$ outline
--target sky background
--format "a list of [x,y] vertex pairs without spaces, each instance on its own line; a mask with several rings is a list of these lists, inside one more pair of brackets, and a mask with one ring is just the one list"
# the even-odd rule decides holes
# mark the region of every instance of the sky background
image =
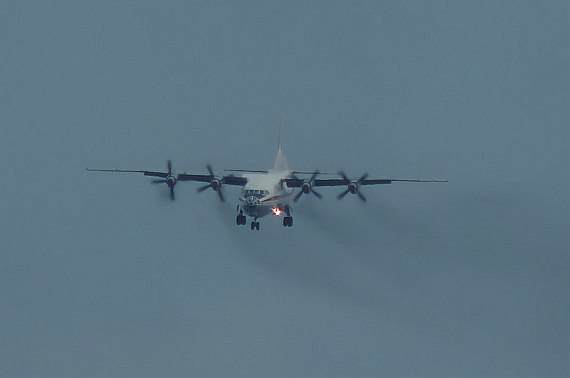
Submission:
[[[157,376],[312,377],[383,376],[406,377],[558,377],[568,375],[570,350],[569,237],[570,216],[568,150],[570,139],[570,2],[566,1],[290,1],[286,2],[154,1],[43,1],[3,0],[0,6],[0,165],[3,175],[0,200],[0,376],[13,377],[153,377]],[[396,183],[362,190],[370,201],[365,205],[354,196],[336,201],[340,188],[321,189],[324,200],[305,195],[295,208],[295,227],[285,230],[278,219],[264,218],[259,233],[234,225],[238,188],[224,188],[227,202],[222,205],[213,192],[196,193],[197,183],[179,183],[176,202],[169,201],[166,187],[151,186],[143,175],[87,173],[85,167],[161,170],[170,157],[178,171],[206,172],[204,167],[264,169],[273,165],[279,127],[291,166],[298,170],[346,171],[352,177],[447,178],[448,184]]]

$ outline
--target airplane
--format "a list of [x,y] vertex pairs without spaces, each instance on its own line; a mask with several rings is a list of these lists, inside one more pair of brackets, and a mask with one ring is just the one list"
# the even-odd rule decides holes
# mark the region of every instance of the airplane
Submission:
[[[448,180],[392,179],[369,179],[367,173],[356,179],[349,179],[343,171],[338,172],[338,177],[330,179],[331,173],[322,173],[318,170],[311,172],[290,170],[282,148],[280,142],[273,168],[266,170],[254,170],[240,169],[224,170],[230,174],[216,175],[210,165],[206,166],[208,174],[173,173],[172,162],[168,159],[166,172],[140,170],[100,169],[87,168],[86,171],[128,173],[142,173],[146,176],[157,177],[150,183],[155,184],[166,184],[169,189],[171,200],[175,200],[174,188],[178,182],[185,181],[200,182],[206,184],[197,188],[198,193],[211,188],[223,203],[225,199],[221,188],[226,185],[243,187],[236,209],[236,222],[238,226],[247,224],[247,217],[251,218],[250,230],[260,230],[259,219],[271,214],[279,217],[283,215],[283,227],[293,227],[292,204],[297,203],[302,196],[312,194],[321,200],[322,195],[313,188],[318,187],[345,187],[344,191],[337,195],[337,199],[341,200],[349,193],[357,196],[361,201],[366,202],[366,198],[361,192],[361,186],[389,184],[393,182],[448,182]],[[316,178],[320,175],[329,176],[326,178]]]

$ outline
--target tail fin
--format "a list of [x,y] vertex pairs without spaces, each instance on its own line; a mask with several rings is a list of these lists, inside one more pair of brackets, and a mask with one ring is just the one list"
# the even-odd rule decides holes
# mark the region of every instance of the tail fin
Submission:
[[279,138],[277,155],[273,169],[275,171],[284,171],[288,169],[288,163],[286,158],[283,152],[281,134],[281,129],[280,127],[279,134]]
[[278,135],[278,150],[282,150],[282,124],[279,128]]

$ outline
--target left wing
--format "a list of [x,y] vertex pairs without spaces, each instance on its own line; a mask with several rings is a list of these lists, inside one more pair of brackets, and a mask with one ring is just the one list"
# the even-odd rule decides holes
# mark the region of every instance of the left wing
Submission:
[[[448,180],[432,180],[410,179],[370,179],[356,180],[352,181],[348,179],[314,179],[313,186],[318,187],[345,186],[352,182],[357,182],[361,185],[367,186],[368,185],[390,184],[393,182],[411,182],[434,183],[439,183],[448,182]],[[284,180],[289,188],[293,188],[302,187],[304,182],[309,181],[304,179],[296,178],[288,178]]]
[[368,174],[365,174],[358,179],[354,180],[349,179],[342,171],[339,174],[340,178],[324,179],[318,179],[315,177],[319,174],[318,171],[313,173],[310,179],[301,179],[295,176],[283,180],[289,188],[302,188],[302,190],[294,199],[296,202],[302,194],[314,193],[318,198],[322,197],[312,189],[315,187],[345,186],[347,189],[336,197],[341,200],[347,193],[357,194],[360,199],[365,202],[366,199],[359,189],[362,186],[388,184],[395,182],[421,182],[425,183],[448,182],[448,180],[432,180],[410,179],[368,179]]

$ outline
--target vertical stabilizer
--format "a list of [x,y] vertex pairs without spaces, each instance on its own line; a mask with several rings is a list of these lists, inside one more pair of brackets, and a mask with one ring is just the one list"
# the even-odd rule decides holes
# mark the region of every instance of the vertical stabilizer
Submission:
[[278,149],[276,158],[275,163],[273,169],[275,171],[284,171],[288,169],[288,163],[281,146],[279,146]]
[[279,141],[277,154],[275,162],[273,169],[275,171],[283,171],[288,170],[288,163],[286,158],[283,152],[281,140],[281,131],[280,129],[279,136]]

